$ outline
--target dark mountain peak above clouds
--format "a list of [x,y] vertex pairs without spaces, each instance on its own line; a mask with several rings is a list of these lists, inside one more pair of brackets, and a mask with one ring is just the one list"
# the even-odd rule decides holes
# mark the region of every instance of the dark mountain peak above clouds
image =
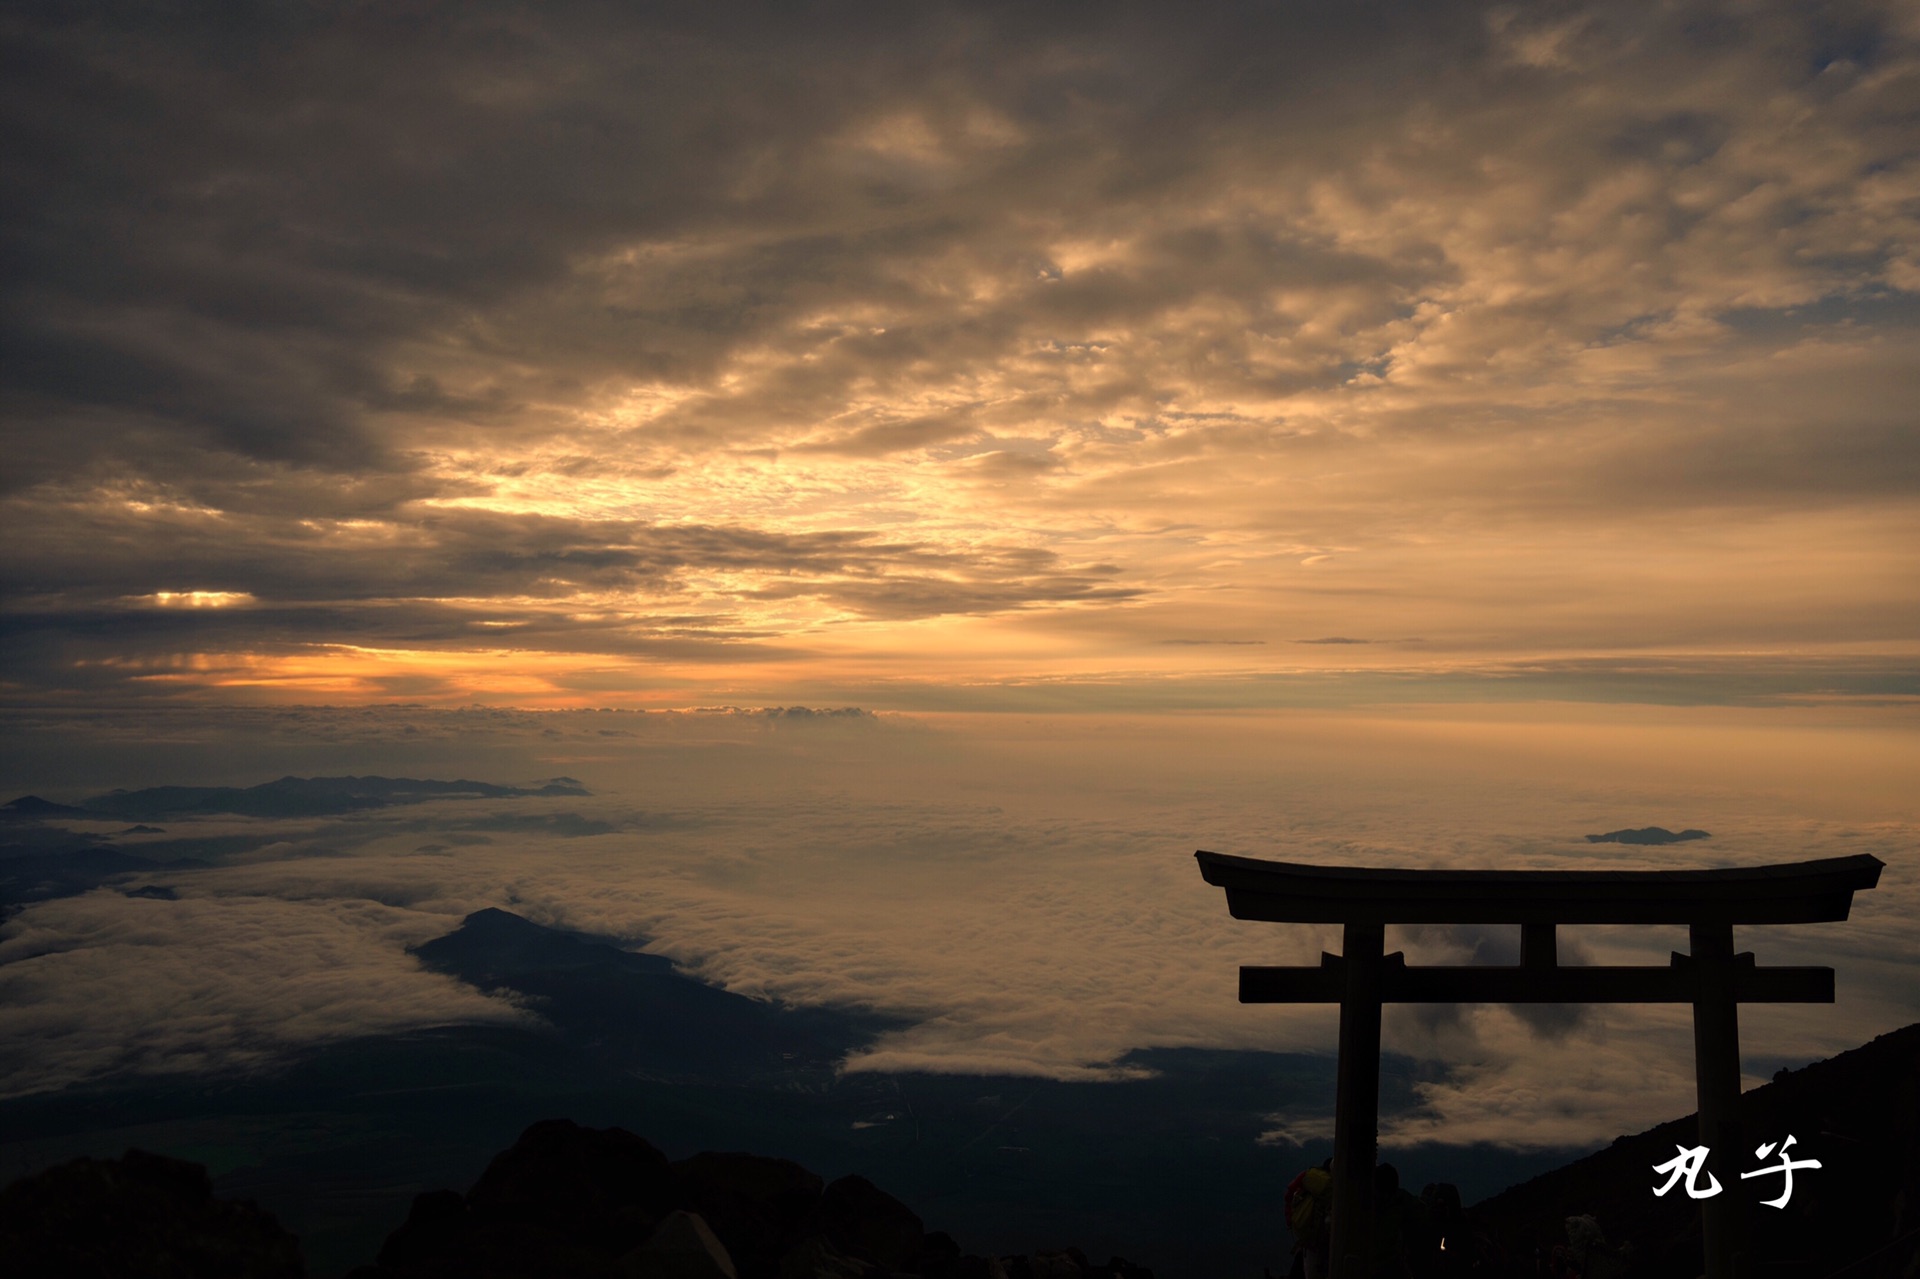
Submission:
[[34,795],[26,795],[17,798],[0,807],[0,820],[38,820],[63,817],[75,818],[88,816],[84,809],[52,802]]
[[832,1069],[844,1056],[905,1021],[859,1010],[818,1007],[791,1007],[714,987],[678,972],[668,957],[632,952],[609,940],[542,926],[503,909],[489,908],[469,914],[455,931],[410,949],[424,965],[491,993],[505,988],[531,1000],[559,1034],[590,1046],[594,1053],[631,1067],[674,1078],[763,1076]]
[[1710,832],[1690,828],[1677,833],[1657,826],[1643,828],[1615,830],[1601,834],[1589,834],[1584,837],[1591,843],[1616,843],[1632,845],[1662,845],[1710,838]]
[[117,790],[86,800],[82,809],[68,811],[70,816],[101,816],[138,821],[217,814],[269,817],[333,816],[372,809],[451,798],[490,799],[588,795],[588,791],[572,778],[555,778],[531,789],[462,779],[450,781],[372,776],[285,778],[246,788],[228,787],[160,786],[133,791]]
[[485,988],[514,984],[514,979],[542,973],[549,974],[601,968],[610,973],[670,975],[675,970],[672,960],[664,956],[635,953],[604,940],[564,930],[544,927],[506,910],[487,908],[469,914],[455,931],[412,948],[411,952],[430,968]]

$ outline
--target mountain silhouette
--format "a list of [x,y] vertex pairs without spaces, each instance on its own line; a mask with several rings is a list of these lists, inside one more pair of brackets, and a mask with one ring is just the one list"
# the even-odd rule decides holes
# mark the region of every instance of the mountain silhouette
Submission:
[[741,1153],[704,1152],[673,1163],[649,1142],[620,1128],[594,1130],[558,1118],[536,1123],[493,1160],[465,1195],[442,1189],[417,1196],[406,1221],[388,1237],[375,1264],[354,1270],[349,1279],[517,1279],[523,1276],[679,1276],[683,1279],[880,1279],[898,1274],[950,1279],[1151,1279],[1153,1272],[1117,1257],[1097,1267],[1075,1248],[1000,1258],[967,1254],[949,1234],[927,1231],[919,1214],[860,1174],[827,1181],[791,1160]]
[[233,1279],[301,1279],[306,1274],[296,1239],[281,1228],[272,1215],[251,1202],[216,1199],[205,1166],[134,1149],[118,1159],[79,1158],[14,1182],[0,1193],[0,1256],[9,1275],[27,1279],[58,1276],[74,1279],[114,1276],[229,1276]]
[[261,817],[304,817],[340,815],[395,805],[419,803],[442,798],[500,798],[582,796],[590,793],[572,778],[555,778],[537,787],[522,788],[468,780],[445,781],[426,779],[346,776],[305,778],[289,776],[247,788],[223,787],[164,786],[131,791],[117,790],[82,801],[84,814],[133,821],[149,821],[203,814],[230,814]]
[[1676,833],[1660,826],[1632,829],[1622,829],[1599,834],[1588,834],[1585,838],[1590,843],[1618,843],[1632,845],[1661,845],[1710,838],[1710,832],[1697,829],[1687,829]]
[[34,795],[24,795],[0,806],[0,821],[43,820],[50,818],[82,818],[89,815],[84,809],[52,802]]

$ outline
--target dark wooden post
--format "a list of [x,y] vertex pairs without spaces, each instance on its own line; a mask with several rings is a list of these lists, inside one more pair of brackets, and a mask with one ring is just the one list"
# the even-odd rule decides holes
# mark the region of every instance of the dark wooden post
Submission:
[[1371,1241],[1372,1187],[1376,1155],[1381,1019],[1381,971],[1384,946],[1384,924],[1348,922],[1344,927],[1343,954],[1344,977],[1339,1030],[1330,1258],[1332,1279],[1366,1279]]
[[1557,967],[1557,945],[1556,924],[1551,921],[1522,923],[1522,966],[1531,970],[1550,970]]
[[1741,1080],[1731,924],[1692,924],[1689,929],[1691,957],[1698,983],[1693,1008],[1699,1142],[1710,1150],[1701,1181],[1711,1172],[1723,1187],[1720,1194],[1702,1201],[1705,1279],[1745,1279],[1749,1261],[1744,1206],[1739,1170],[1747,1153],[1737,1116]]

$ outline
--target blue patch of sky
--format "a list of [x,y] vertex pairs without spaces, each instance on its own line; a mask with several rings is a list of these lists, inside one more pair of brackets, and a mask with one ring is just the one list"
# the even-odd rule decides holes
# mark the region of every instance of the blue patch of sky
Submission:
[[1899,328],[1920,326],[1920,294],[1877,285],[1867,290],[1831,294],[1808,303],[1780,308],[1741,307],[1721,312],[1717,317],[1721,323],[1743,334],[1755,336],[1790,336],[1812,329],[1843,326],[1878,328]]
[[1342,384],[1349,384],[1359,377],[1367,375],[1382,379],[1387,377],[1393,363],[1391,354],[1383,353],[1370,359],[1340,361],[1333,369],[1335,380]]
[[1849,62],[1864,69],[1874,67],[1885,47],[1884,33],[1879,25],[1868,20],[1843,21],[1823,13],[1816,16],[1811,26],[1812,43],[1807,57],[1806,68],[1809,75],[1818,75],[1835,62]]
[[1669,321],[1674,314],[1671,309],[1638,315],[1623,323],[1603,328],[1589,343],[1589,347],[1607,347],[1639,341],[1647,337],[1650,330]]

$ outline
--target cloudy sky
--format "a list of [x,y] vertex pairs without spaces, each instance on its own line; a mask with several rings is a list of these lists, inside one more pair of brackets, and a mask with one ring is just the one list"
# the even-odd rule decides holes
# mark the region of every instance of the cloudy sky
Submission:
[[[1235,926],[1192,868],[1192,849],[1376,864],[1653,865],[1582,834],[1651,823],[1712,829],[1687,859],[1721,865],[1870,851],[1890,863],[1880,894],[1841,929],[1787,930],[1763,961],[1837,964],[1842,1008],[1756,1011],[1749,1050],[1802,1061],[1920,1017],[1911,883],[1920,730],[1920,9],[1895,3],[1436,4],[319,4],[12,4],[1,15],[0,309],[0,785],[71,802],[116,785],[256,783],[287,772],[587,779],[586,832],[443,839],[460,825],[304,826],[153,901],[106,890],[29,906],[0,929],[6,1029],[33,1053],[0,1060],[0,1090],[30,1092],[125,1069],[190,1070],[399,1024],[524,1014],[422,971],[403,950],[484,904],[651,943],[738,990],[860,1001],[921,1019],[863,1063],[1096,1075],[1130,1046],[1331,1046],[1331,1019],[1232,1004],[1235,965],[1309,959],[1328,938]],[[1564,1027],[1487,1011],[1389,1021],[1388,1043],[1450,1064],[1428,1118],[1450,1139],[1597,1140],[1690,1108],[1685,1016],[1597,1010]],[[796,703],[881,712],[812,727],[684,709]],[[1444,932],[1400,939],[1416,957],[1498,957],[1499,939]],[[1584,954],[1661,962],[1675,938],[1594,935]]]
[[1915,369],[1920,369],[1920,17],[1898,4],[1388,5],[13,5],[6,16],[4,478],[0,480],[4,693],[18,701],[210,694],[291,702],[392,698],[659,706],[848,689],[870,704],[931,705],[952,689],[1088,680],[1130,687],[1310,671],[1662,671],[1911,692],[1920,565]]

